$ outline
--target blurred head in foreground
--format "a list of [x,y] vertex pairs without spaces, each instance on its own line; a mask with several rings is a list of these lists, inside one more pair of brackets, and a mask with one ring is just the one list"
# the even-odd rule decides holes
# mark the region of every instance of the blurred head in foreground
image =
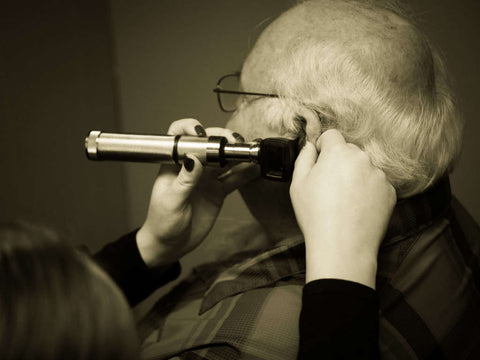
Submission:
[[121,292],[109,278],[88,256],[77,251],[63,243],[52,233],[42,228],[23,224],[8,224],[0,227],[0,352],[2,359],[133,359],[139,358],[139,347],[132,315],[128,305]]

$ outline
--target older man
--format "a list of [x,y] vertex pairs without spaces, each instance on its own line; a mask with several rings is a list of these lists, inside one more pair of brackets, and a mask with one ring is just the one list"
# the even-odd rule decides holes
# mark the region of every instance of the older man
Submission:
[[[349,143],[355,144],[368,154],[372,164],[383,170],[397,191],[398,200],[379,252],[376,284],[380,305],[380,324],[379,345],[381,357],[402,359],[419,358],[472,358],[479,354],[480,322],[479,268],[480,236],[478,227],[455,200],[453,210],[447,174],[459,152],[462,124],[456,109],[442,60],[426,39],[399,9],[370,1],[318,0],[299,4],[278,18],[263,33],[245,62],[239,80],[240,89],[226,88],[222,81],[219,90],[239,90],[246,93],[229,109],[222,97],[222,108],[235,110],[227,126],[249,139],[272,136],[302,137],[314,142],[325,129],[337,128]],[[232,259],[196,269],[193,275],[159,301],[140,324],[145,358],[226,359],[288,359],[296,357],[298,346],[298,320],[305,277],[305,246],[291,206],[287,185],[257,179],[240,188],[242,197],[275,246],[257,255],[238,254]],[[362,197],[352,197],[352,206]]]

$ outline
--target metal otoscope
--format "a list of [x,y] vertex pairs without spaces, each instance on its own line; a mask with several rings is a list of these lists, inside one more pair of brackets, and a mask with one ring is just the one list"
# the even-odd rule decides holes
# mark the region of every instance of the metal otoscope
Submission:
[[225,137],[217,136],[201,137],[182,135],[173,136],[167,135],[146,135],[111,133],[106,133],[99,131],[91,131],[85,140],[85,146],[87,157],[91,160],[111,160],[141,162],[170,163],[180,164],[186,154],[194,155],[205,165],[225,166],[228,162],[251,162],[259,164],[262,176],[268,179],[280,181],[288,181],[292,176],[295,160],[299,152],[298,141],[284,138],[271,138],[261,139],[248,143],[229,143]]

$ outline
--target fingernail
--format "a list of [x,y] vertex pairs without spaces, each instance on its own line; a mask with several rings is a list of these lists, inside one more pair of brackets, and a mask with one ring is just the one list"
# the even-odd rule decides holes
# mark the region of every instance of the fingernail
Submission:
[[233,132],[232,134],[235,138],[237,141],[241,142],[245,142],[245,140],[243,136],[236,132]]
[[183,164],[185,168],[188,172],[191,172],[193,169],[195,164],[194,160],[186,156],[185,155],[183,162]]
[[202,137],[206,137],[207,135],[205,129],[200,125],[196,125],[194,129],[196,131],[197,135],[201,136]]

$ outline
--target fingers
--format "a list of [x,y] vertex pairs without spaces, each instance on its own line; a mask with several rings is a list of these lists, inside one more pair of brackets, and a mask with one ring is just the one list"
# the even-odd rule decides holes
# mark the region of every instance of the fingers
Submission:
[[187,155],[183,161],[183,165],[178,175],[173,182],[171,188],[172,191],[170,195],[171,196],[171,200],[175,202],[177,206],[183,205],[188,198],[192,192],[199,181],[203,171],[203,168],[200,160],[193,155]]
[[[259,177],[258,172],[243,166],[238,167],[230,164],[222,168],[213,168],[200,171],[198,170],[203,167],[199,160],[192,155],[191,158],[195,158],[194,165],[194,169],[191,173],[183,166],[174,183],[175,189],[183,196],[188,196],[199,181],[199,177],[203,171],[207,171],[208,175],[221,181],[225,195],[254,178]],[[243,136],[228,129],[218,127],[204,128],[198,120],[190,118],[177,120],[171,124],[168,131],[168,135],[184,135],[207,136],[221,136],[226,138],[229,143],[245,142]],[[161,169],[160,174],[173,174],[175,171],[175,167],[166,166]]]
[[174,121],[170,126],[167,133],[169,135],[194,135],[203,137],[208,136],[221,136],[226,137],[229,143],[244,142],[243,136],[228,129],[217,127],[213,127],[205,129],[199,121],[195,119],[191,118],[187,118]]
[[[226,138],[228,143],[233,143],[244,142],[243,138],[239,133],[235,133],[228,129],[216,127],[212,127],[206,129],[207,136],[221,136]],[[226,183],[228,183],[223,180],[236,172],[231,170],[235,165],[234,163],[228,163],[223,167],[212,167],[208,169],[208,173],[212,176]],[[234,191],[229,189],[228,194],[230,191]]]
[[324,151],[329,149],[337,145],[345,144],[346,142],[343,136],[338,130],[334,129],[330,129],[321,134],[321,135],[317,140],[316,144],[315,144],[318,151]]
[[307,141],[304,146],[301,150],[295,162],[294,171],[292,177],[292,184],[297,182],[305,178],[310,172],[312,167],[315,165],[318,155],[317,151],[315,147],[311,142]]
[[197,120],[192,118],[182,119],[174,121],[170,126],[167,133],[169,135],[193,135],[205,137],[207,135],[205,130],[201,123]]
[[[222,191],[225,196],[244,185],[260,176],[259,168],[255,164],[247,163],[241,163],[239,164],[231,163],[220,169],[212,169],[208,170],[217,178],[215,179],[222,183]],[[243,136],[228,129],[216,127],[206,129],[208,136],[222,136],[227,138],[228,143],[234,143],[245,142]]]
[[211,127],[206,129],[207,136],[221,136],[226,137],[228,142],[231,143],[240,142],[243,138],[242,136],[236,133],[233,133],[231,130],[223,128],[217,127]]

